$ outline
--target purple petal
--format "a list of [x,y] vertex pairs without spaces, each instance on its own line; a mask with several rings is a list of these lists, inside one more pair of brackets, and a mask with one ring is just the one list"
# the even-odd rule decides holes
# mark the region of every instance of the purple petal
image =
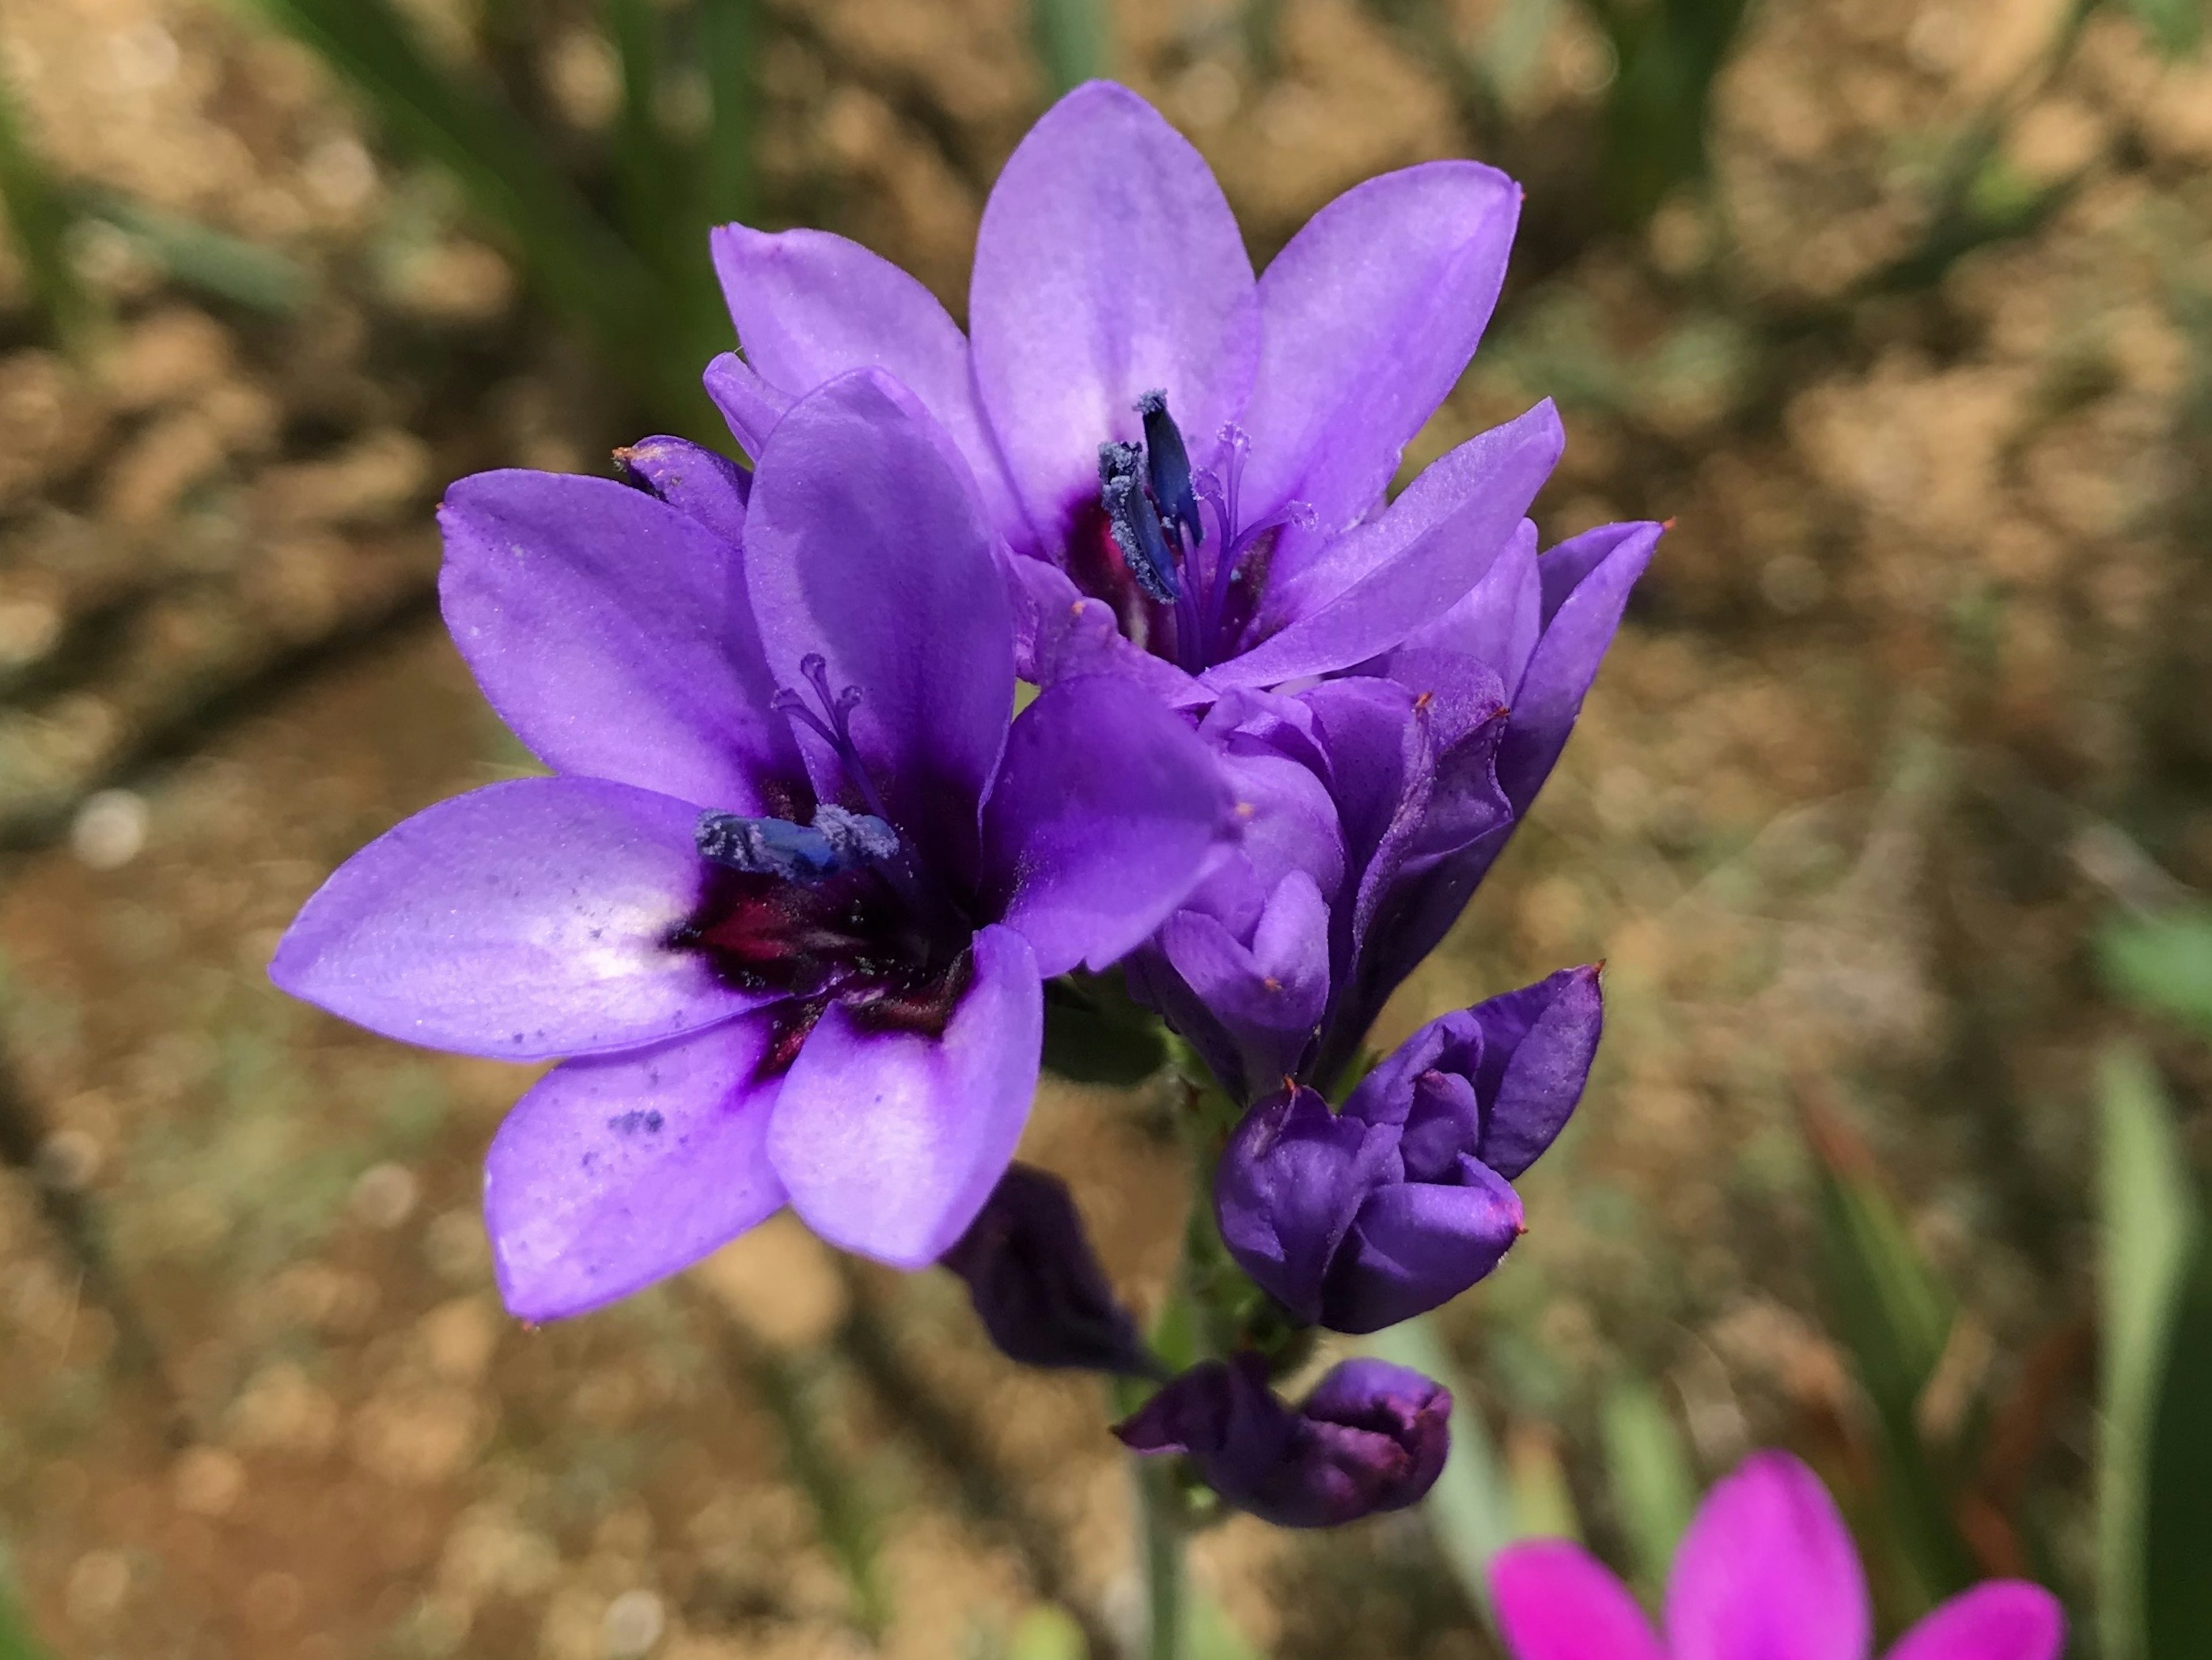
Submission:
[[1330,1270],[1320,1322],[1329,1329],[1355,1335],[1378,1331],[1439,1307],[1488,1276],[1525,1228],[1521,1201],[1505,1180],[1472,1158],[1462,1159],[1464,1186],[1407,1181],[1378,1188],[1365,1200]]
[[1095,82],[1067,94],[1022,140],[994,185],[979,227],[969,307],[976,383],[1012,480],[1047,548],[1064,544],[1072,509],[1097,495],[1097,447],[1139,435],[1135,401],[1148,390],[1163,389],[1200,465],[1206,465],[1218,428],[1240,414],[1258,359],[1258,307],[1251,269],[1232,215],[1204,160],[1142,100],[1121,87]]
[[1158,934],[1161,949],[1188,988],[1236,1040],[1245,1083],[1265,1083],[1295,1071],[1318,1028],[1329,990],[1329,913],[1316,885],[1303,870],[1288,872],[1266,902],[1249,946],[1242,944],[1220,919],[1189,909],[1170,917]]
[[1509,1180],[1522,1174],[1555,1140],[1583,1091],[1602,1031],[1602,995],[1598,966],[1591,965],[1557,972],[1537,984],[1490,1000],[1469,1011],[1485,1034],[1477,1089],[1486,1106],[1480,1158]]
[[766,1134],[777,1085],[755,1078],[776,1030],[769,1017],[737,1019],[663,1046],[562,1064],[529,1091],[504,1121],[486,1156],[484,1207],[498,1282],[509,1310],[526,1321],[577,1315],[623,1297],[688,1267],[781,1208],[785,1193],[766,1157]]
[[606,479],[507,470],[466,477],[450,488],[439,514],[447,549],[440,593],[448,628],[493,708],[533,753],[557,771],[613,780],[708,806],[740,812],[762,811],[761,781],[799,773],[786,722],[769,708],[770,687],[746,601],[739,550],[690,516],[638,489]]
[[1284,534],[1325,540],[1355,523],[1383,496],[1404,448],[1455,384],[1472,356],[1498,295],[1520,208],[1520,188],[1504,174],[1470,161],[1443,160],[1365,180],[1322,209],[1268,265],[1258,285],[1264,339],[1259,371],[1243,421],[1252,445],[1241,489],[1254,523],[1296,498],[1316,511],[1317,529]]
[[681,438],[659,435],[616,450],[615,458],[621,477],[693,519],[733,546],[742,546],[744,509],[751,483],[750,472],[720,454]]
[[[897,385],[863,370],[837,379],[795,404],[777,427],[757,469],[748,514],[747,577],[769,666],[781,685],[805,688],[801,661],[817,653],[825,660],[832,691],[857,688],[860,700],[851,721],[854,741],[896,824],[921,837],[925,856],[940,873],[969,883],[976,878],[977,809],[1000,761],[1014,694],[1012,608],[1002,574],[972,495],[939,450],[938,432],[909,410]],[[824,792],[849,795],[823,746],[809,744],[810,762]]]
[[1232,1136],[1217,1167],[1214,1195],[1218,1221],[1226,1248],[1249,1275],[1302,1321],[1314,1323],[1322,1315],[1324,1282],[1334,1257],[1368,1195],[1389,1174],[1396,1139],[1395,1128],[1376,1128],[1334,1114],[1317,1091],[1301,1088],[1278,1091],[1249,1110]]
[[1050,687],[1015,720],[983,818],[985,869],[1001,919],[1028,938],[1048,978],[1084,964],[1096,970],[1109,966],[1147,938],[1193,889],[1211,852],[1231,833],[1231,800],[1212,757],[1189,725],[1129,681],[1096,674]]
[[1442,616],[1410,633],[1403,647],[1382,664],[1381,671],[1399,678],[1393,664],[1431,650],[1451,653],[1485,663],[1498,675],[1510,701],[1517,688],[1540,638],[1542,624],[1542,587],[1539,575],[1538,534],[1534,521],[1523,520],[1481,581]]
[[827,1242],[895,1267],[918,1269],[939,1259],[969,1228],[1011,1161],[1035,1093],[1042,1033],[1042,983],[1027,940],[1012,929],[993,925],[975,935],[971,978],[942,1031],[935,1036],[892,1026],[835,1003],[824,1013],[784,1079],[769,1134],[769,1153],[798,1213]]
[[965,1281],[979,1318],[1000,1352],[1021,1364],[1045,1368],[1081,1368],[1139,1377],[1153,1369],[1129,1313],[1121,1304],[1093,1250],[1072,1195],[1064,1181],[1047,1171],[1016,1162],[1007,1170],[975,1222],[942,1259],[942,1265]]
[[696,907],[702,881],[691,805],[612,783],[586,779],[526,779],[495,784],[426,809],[353,855],[308,901],[279,946],[270,974],[280,988],[383,1035],[438,1049],[518,1061],[635,1048],[715,1025],[761,1003],[761,997],[723,985],[701,958],[665,943]]
[[1034,536],[1014,497],[974,392],[967,341],[938,300],[915,278],[856,243],[826,232],[801,228],[772,235],[734,223],[718,228],[710,237],[714,264],[746,361],[766,384],[794,398],[854,368],[880,368],[903,384],[952,438],[970,468],[991,521],[1019,549],[1033,544]]
[[2024,1581],[1996,1581],[1981,1584],[1943,1603],[1910,1629],[1888,1652],[1887,1660],[2057,1660],[2064,1643],[2066,1623],[2058,1600],[2043,1588]]
[[1257,628],[1267,635],[1251,649],[1207,671],[1202,678],[1215,689],[1267,685],[1352,666],[1398,647],[1417,627],[1447,611],[1480,581],[1512,537],[1562,452],[1565,435],[1548,399],[1516,420],[1470,440],[1426,468],[1380,516],[1332,540],[1301,565],[1279,560],[1272,569]]
[[734,437],[748,456],[757,458],[762,454],[769,434],[793,399],[790,395],[769,386],[751,367],[733,353],[723,353],[712,359],[702,376],[703,386],[722,416]]
[[1513,708],[1498,756],[1498,779],[1517,814],[1524,812],[1562,751],[1625,608],[1629,593],[1649,563],[1664,526],[1645,522],[1602,526],[1558,545],[1537,562],[1543,588],[1544,631],[1511,701]]
[[1677,1553],[1668,1594],[1665,1624],[1672,1660],[1866,1660],[1872,1639],[1867,1585],[1855,1548],[1832,1500],[1809,1469],[1787,1454],[1757,1453],[1708,1493]]
[[1513,1660],[1668,1660],[1649,1621],[1624,1584],[1580,1547],[1566,1541],[1547,1540],[1513,1545],[1493,1556],[1488,1572],[1498,1618]]

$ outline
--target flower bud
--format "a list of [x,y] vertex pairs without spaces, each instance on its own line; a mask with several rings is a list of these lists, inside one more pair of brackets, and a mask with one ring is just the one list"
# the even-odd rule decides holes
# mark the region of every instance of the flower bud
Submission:
[[1131,1315],[1120,1304],[1093,1251],[1066,1185],[1048,1172],[1018,1163],[1010,1167],[968,1231],[940,1261],[967,1284],[975,1309],[994,1345],[1011,1359],[1039,1368],[1091,1370],[1138,1376],[1152,1373]]
[[1334,1367],[1304,1401],[1293,1409],[1270,1391],[1265,1359],[1246,1351],[1223,1361],[1207,1361],[1173,1379],[1114,1432],[1137,1453],[1183,1453],[1224,1501],[1280,1526],[1306,1528],[1337,1525],[1419,1502],[1433,1485],[1448,1456],[1450,1395],[1445,1389],[1416,1372],[1374,1359],[1351,1359]]
[[1225,1245],[1249,1275],[1301,1320],[1350,1334],[1376,1331],[1438,1306],[1488,1274],[1523,1229],[1522,1206],[1509,1181],[1528,1167],[1559,1132],[1580,1096],[1601,1034],[1601,1005],[1595,968],[1581,968],[1430,1023],[1374,1070],[1335,1114],[1313,1090],[1288,1087],[1255,1105],[1231,1140],[1216,1173],[1216,1211]]

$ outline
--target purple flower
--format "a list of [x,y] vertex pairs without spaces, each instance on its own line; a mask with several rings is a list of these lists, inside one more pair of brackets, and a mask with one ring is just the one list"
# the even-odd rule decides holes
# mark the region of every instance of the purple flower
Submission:
[[1419,1373],[1370,1359],[1339,1363],[1294,1410],[1271,1392],[1266,1360],[1246,1351],[1223,1361],[1206,1361],[1172,1380],[1114,1432],[1131,1450],[1146,1454],[1183,1453],[1221,1499],[1279,1526],[1302,1528],[1334,1526],[1418,1503],[1435,1483],[1449,1454],[1449,1393]]
[[522,1098],[488,1155],[486,1211],[501,1290],[517,1314],[545,1318],[594,1308],[685,1266],[788,1202],[826,1240],[899,1267],[932,1263],[963,1234],[1006,1170],[1028,1111],[1037,1068],[1042,978],[1121,957],[1180,901],[1224,830],[1226,804],[1212,763],[1182,721],[1124,682],[1096,676],[1053,687],[1013,721],[1013,623],[988,530],[933,428],[884,376],[844,376],[791,409],[752,476],[678,440],[651,440],[621,458],[634,483],[511,471],[464,479],[445,500],[442,598],[449,629],[493,707],[556,775],[500,783],[428,809],[354,856],[301,910],[270,969],[281,987],[372,1030],[440,1049],[520,1061],[570,1055]]
[[1048,1172],[1018,1162],[1008,1168],[980,1213],[941,1262],[966,1283],[979,1318],[999,1350],[1018,1363],[1042,1368],[1076,1368],[1143,1377],[1152,1371],[1131,1316],[1116,1298],[1093,1251],[1066,1183]]
[[1579,968],[1430,1023],[1370,1073],[1336,1114],[1311,1088],[1284,1089],[1248,1112],[1221,1156],[1214,1183],[1217,1216],[1226,1248],[1249,1275],[1302,1322],[1352,1334],[1376,1331],[1441,1305],[1490,1274],[1523,1229],[1522,1205],[1510,1184],[1548,1147],[1578,1101],[1599,1040],[1602,1010],[1596,969]]
[[993,190],[978,232],[965,337],[919,283],[849,241],[816,231],[719,230],[714,251],[744,356],[716,359],[707,382],[741,442],[755,453],[791,398],[857,365],[886,368],[912,389],[964,459],[991,522],[1014,552],[1027,675],[1044,684],[1089,666],[1120,666],[1180,704],[1201,704],[1223,691],[1339,671],[1388,651],[1466,595],[1503,548],[1560,453],[1564,435],[1549,403],[1452,451],[1389,508],[1381,506],[1404,448],[1463,372],[1496,302],[1519,210],[1520,188],[1499,172],[1467,161],[1433,161],[1365,181],[1322,209],[1255,280],[1236,222],[1204,160],[1145,102],[1122,87],[1097,82],[1071,92],[1024,138]]
[[[1663,1644],[1623,1584],[1576,1544],[1549,1541],[1513,1546],[1493,1559],[1490,1575],[1500,1622],[1514,1660],[1868,1660],[1873,1648],[1869,1595],[1856,1550],[1832,1501],[1810,1471],[1786,1454],[1758,1453],[1708,1494],[1676,1556],[1668,1591]],[[2051,1593],[2023,1581],[1992,1581],[1948,1601],[1913,1627],[1887,1652],[1887,1660],[2057,1660],[2066,1632],[2062,1610]]]

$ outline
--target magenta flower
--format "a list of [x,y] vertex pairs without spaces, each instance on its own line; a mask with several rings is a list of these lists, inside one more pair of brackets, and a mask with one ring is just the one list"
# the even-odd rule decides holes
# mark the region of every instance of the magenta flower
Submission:
[[1255,279],[1236,222],[1204,160],[1146,103],[1122,87],[1096,82],[1071,92],[1027,134],[994,186],[978,231],[965,336],[915,279],[848,240],[810,229],[769,234],[733,225],[715,234],[714,254],[744,356],[716,359],[707,382],[741,442],[755,454],[792,398],[857,365],[885,368],[911,388],[964,459],[991,522],[1014,552],[1028,676],[1042,683],[1109,662],[1139,675],[1176,704],[1347,668],[1389,650],[1468,593],[1503,548],[1560,454],[1564,435],[1549,403],[1452,451],[1397,503],[1381,506],[1403,449],[1466,368],[1498,296],[1518,213],[1520,188],[1498,171],[1467,161],[1437,161],[1364,181],[1322,210]]
[[[1810,1470],[1786,1454],[1759,1453],[1708,1494],[1675,1556],[1668,1591],[1663,1644],[1625,1585],[1580,1548],[1563,1541],[1530,1542],[1502,1551],[1491,1565],[1492,1586],[1506,1643],[1516,1660],[1867,1660],[1873,1648],[1870,1604],[1856,1551],[1831,1499]],[[1919,1621],[1887,1651],[1887,1660],[2057,1660],[2064,1638],[2064,1616],[2051,1593],[2024,1581],[1992,1581],[1954,1597]]]
[[933,1262],[963,1234],[1006,1171],[1030,1105],[1041,1044],[1042,979],[1120,958],[1164,919],[1227,833],[1229,803],[1211,759],[1185,724],[1137,686],[1100,675],[1054,686],[1010,721],[1015,691],[1012,606],[970,492],[896,382],[869,372],[839,378],[792,409],[754,475],[677,440],[649,440],[622,458],[633,483],[520,471],[480,474],[447,493],[441,595],[449,628],[493,707],[556,775],[499,783],[427,809],[356,854],[305,905],[271,964],[280,987],[374,1031],[438,1049],[519,1061],[569,1056],[522,1098],[488,1155],[485,1210],[501,1291],[518,1315],[548,1318],[596,1307],[685,1266],[787,1203],[827,1241],[902,1268]]

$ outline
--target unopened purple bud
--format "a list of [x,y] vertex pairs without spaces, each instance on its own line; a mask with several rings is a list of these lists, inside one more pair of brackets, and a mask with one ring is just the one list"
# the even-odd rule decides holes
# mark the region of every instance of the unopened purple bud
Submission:
[[1439,1306],[1489,1274],[1524,1228],[1522,1204],[1509,1183],[1531,1164],[1562,1128],[1583,1091],[1602,1025],[1597,970],[1583,967],[1429,1024],[1376,1067],[1337,1113],[1313,1090],[1290,1087],[1256,1104],[1234,1133],[1218,1167],[1214,1197],[1222,1239],[1241,1267],[1299,1320],[1349,1334],[1376,1331]]
[[1042,1368],[1091,1370],[1133,1376],[1154,1375],[1129,1314],[1120,1304],[1091,1246],[1068,1188],[1056,1176],[1017,1163],[1009,1168],[971,1226],[940,1262],[965,1281],[978,1316],[996,1347],[1016,1362]]
[[1170,1381],[1114,1433],[1139,1454],[1185,1454],[1222,1500],[1278,1525],[1298,1528],[1334,1526],[1418,1503],[1443,1468],[1449,1450],[1449,1392],[1421,1374],[1374,1359],[1340,1363],[1295,1409],[1271,1392],[1265,1359],[1245,1352],[1224,1361],[1207,1361]]

